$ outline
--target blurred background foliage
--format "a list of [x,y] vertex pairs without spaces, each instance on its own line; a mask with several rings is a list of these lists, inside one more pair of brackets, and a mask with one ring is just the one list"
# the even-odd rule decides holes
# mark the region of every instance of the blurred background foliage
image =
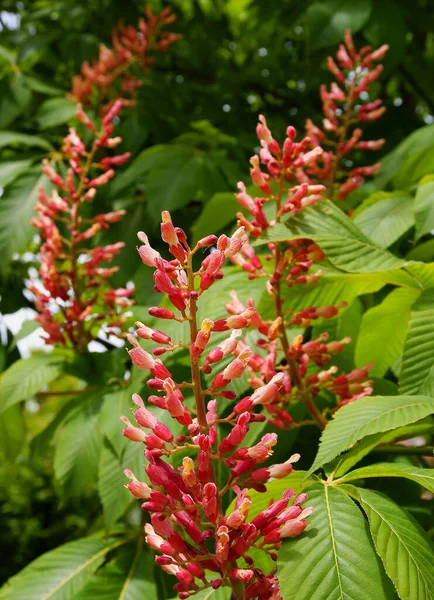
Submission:
[[[248,179],[248,159],[257,144],[255,129],[258,113],[263,112],[277,138],[283,134],[288,123],[303,131],[306,118],[320,119],[319,84],[331,81],[324,61],[342,39],[345,28],[350,27],[359,46],[390,44],[383,75],[373,86],[374,95],[384,98],[387,114],[368,127],[367,138],[388,140],[380,154],[387,154],[380,174],[350,197],[347,208],[355,208],[373,192],[401,190],[412,196],[421,177],[434,172],[434,40],[434,14],[431,0],[331,0],[317,1],[281,0],[172,0],[177,19],[171,29],[184,37],[157,59],[138,92],[136,106],[124,112],[117,131],[123,138],[122,151],[132,151],[133,157],[109,187],[108,193],[94,209],[99,213],[114,208],[127,208],[125,220],[104,235],[104,243],[121,239],[127,244],[119,259],[120,271],[114,278],[115,286],[133,280],[139,307],[153,304],[152,277],[139,263],[135,250],[137,230],[146,230],[157,247],[159,213],[169,208],[177,224],[194,236],[219,231],[234,222],[236,181]],[[100,42],[110,44],[110,33],[119,20],[136,23],[144,8],[143,2],[107,0],[3,0],[0,15],[0,288],[2,314],[6,316],[33,305],[22,289],[30,269],[36,267],[38,242],[29,223],[41,179],[40,160],[58,150],[68,125],[74,123],[75,105],[65,97],[83,62],[96,56]],[[129,406],[130,389],[116,392],[115,408],[103,410],[101,392],[81,394],[87,417],[76,418],[66,400],[71,389],[81,392],[81,374],[105,371],[110,378],[123,377],[125,353],[121,348],[84,366],[73,363],[56,382],[57,395],[49,395],[50,386],[23,406],[14,404],[1,422],[0,512],[4,525],[0,577],[3,581],[44,551],[97,529],[101,511],[96,494],[94,467],[99,464],[100,474],[119,449],[104,445],[103,455],[83,459],[87,470],[76,473],[62,462],[62,456],[79,456],[83,449],[73,445],[77,436],[94,437],[93,424],[101,412],[106,434],[114,429],[119,414]],[[404,235],[414,224],[411,218],[392,242],[395,253],[423,261],[433,260],[434,248],[426,226],[420,225],[421,244],[414,248]],[[3,370],[19,358],[12,319],[1,321],[2,346],[0,361]],[[58,414],[69,415],[70,430],[54,457],[47,444],[53,432],[44,429]],[[316,450],[310,437],[308,445],[299,440],[297,448],[309,466]],[[361,303],[355,302],[349,325],[356,337],[361,324]],[[121,506],[104,518],[113,525],[129,503],[122,495]],[[121,470],[107,484],[123,492]],[[31,320],[19,335],[22,339],[35,327]],[[350,367],[354,362],[354,347],[345,355]],[[155,9],[162,9],[166,2],[150,2]],[[409,488],[407,501],[410,506],[415,495]],[[376,305],[371,293],[364,305]],[[108,500],[99,489],[102,504]]]

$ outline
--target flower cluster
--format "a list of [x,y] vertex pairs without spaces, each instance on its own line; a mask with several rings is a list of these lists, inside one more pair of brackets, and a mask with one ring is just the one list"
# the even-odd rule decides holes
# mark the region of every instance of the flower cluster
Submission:
[[[371,382],[367,380],[368,368],[355,370],[351,374],[336,376],[336,365],[323,370],[334,354],[342,351],[350,339],[328,342],[328,334],[323,333],[316,339],[306,340],[299,334],[290,342],[288,326],[308,327],[315,320],[332,318],[346,305],[310,307],[294,313],[284,308],[285,296],[282,286],[288,287],[317,284],[322,271],[313,270],[314,264],[324,259],[324,255],[318,245],[307,239],[298,239],[267,244],[271,253],[265,258],[273,264],[272,270],[265,268],[261,259],[249,243],[246,235],[240,253],[230,259],[248,273],[251,279],[262,277],[267,279],[266,288],[274,302],[274,318],[270,320],[263,319],[256,310],[249,326],[258,331],[257,351],[249,358],[250,384],[254,389],[268,384],[278,373],[282,378],[280,390],[266,406],[274,425],[281,428],[295,426],[285,407],[290,401],[303,401],[314,421],[323,428],[327,421],[313,400],[322,388],[337,396],[338,406],[371,393]],[[260,114],[257,132],[262,151],[251,159],[251,180],[262,192],[261,197],[251,198],[243,182],[238,183],[239,192],[237,198],[242,207],[251,213],[251,220],[238,212],[238,222],[253,239],[265,234],[271,225],[321,201],[325,185],[310,182],[309,174],[325,152],[320,146],[312,146],[312,138],[306,137],[297,143],[295,129],[289,126],[282,146],[272,136],[264,117]],[[255,309],[251,299],[245,306],[238,298],[236,292],[232,292],[232,301],[225,307],[233,315],[244,315],[246,311]],[[265,165],[266,171],[261,170],[260,164]]]
[[128,160],[130,154],[110,155],[106,151],[116,147],[121,142],[121,138],[112,136],[114,127],[112,122],[122,109],[122,101],[118,100],[103,119],[99,130],[82,109],[78,110],[77,117],[92,134],[92,143],[88,147],[72,127],[64,140],[62,151],[68,163],[68,168],[55,170],[48,159],[44,160],[42,169],[54,186],[50,194],[40,188],[36,208],[37,215],[31,223],[39,229],[43,242],[40,249],[40,282],[33,281],[29,287],[35,298],[35,306],[39,313],[36,318],[48,335],[45,339],[50,344],[70,345],[80,351],[86,351],[89,342],[96,338],[103,324],[107,333],[116,333],[125,321],[124,311],[131,303],[130,296],[134,288],[111,289],[108,280],[119,267],[106,265],[123,249],[123,242],[100,246],[90,247],[90,240],[123,217],[125,210],[113,211],[90,218],[83,217],[84,207],[96,197],[97,191],[115,175],[115,168]]
[[327,184],[328,197],[343,200],[363,183],[364,177],[373,175],[379,168],[380,164],[352,168],[352,162],[347,156],[356,149],[363,150],[378,150],[384,145],[385,139],[362,141],[363,132],[360,126],[364,123],[378,119],[386,110],[380,99],[373,100],[369,99],[369,88],[382,72],[383,68],[381,64],[373,65],[383,59],[389,47],[385,44],[373,52],[369,45],[356,52],[350,30],[346,30],[343,43],[339,48],[336,61],[329,56],[327,65],[336,80],[329,88],[322,84],[320,91],[324,116],[321,128],[315,125],[311,120],[307,118],[306,127],[307,134],[311,139],[312,145],[324,148],[322,155],[307,171],[311,180]]
[[161,29],[175,20],[175,16],[167,6],[160,14],[153,14],[151,7],[147,6],[145,10],[145,17],[139,20],[137,27],[121,24],[116,27],[112,34],[112,48],[101,44],[98,59],[91,64],[86,62],[82,65],[81,74],[73,77],[71,99],[86,106],[96,106],[101,107],[103,113],[110,109],[113,99],[122,98],[125,105],[131,105],[136,90],[143,82],[133,74],[133,66],[138,65],[143,70],[147,70],[154,59],[148,54],[150,50],[165,52],[172,43],[180,39],[180,35]]
[[[244,227],[239,228],[231,237],[209,235],[190,248],[184,231],[173,226],[169,213],[163,211],[161,230],[163,241],[167,243],[172,260],[167,260],[151,247],[145,234],[139,233],[141,243],[139,253],[144,264],[154,268],[155,290],[166,295],[173,308],[154,307],[149,310],[151,316],[164,320],[176,320],[189,328],[189,344],[175,343],[168,334],[137,322],[137,337],[158,343],[152,354],[143,348],[136,336],[129,334],[131,360],[136,366],[152,373],[147,385],[152,392],[146,402],[161,409],[185,429],[178,437],[147,408],[140,395],[134,394],[136,427],[123,415],[125,437],[145,445],[146,471],[151,487],[140,481],[127,469],[126,474],[131,480],[127,487],[135,497],[144,499],[143,509],[151,514],[151,522],[145,526],[147,544],[160,553],[155,562],[178,579],[175,589],[183,600],[202,590],[230,586],[238,599],[280,600],[280,596],[275,569],[265,574],[255,562],[255,553],[264,552],[274,561],[282,539],[297,536],[305,529],[311,508],[301,508],[307,494],[296,496],[291,489],[249,521],[250,500],[248,490],[266,491],[269,478],[282,479],[292,472],[299,455],[293,455],[283,464],[267,465],[277,441],[277,433],[266,434],[254,445],[243,445],[250,428],[266,418],[257,409],[274,401],[284,384],[285,373],[277,373],[266,383],[230,407],[227,400],[236,400],[236,394],[228,386],[246,370],[254,354],[247,345],[237,341],[242,329],[250,325],[257,317],[255,308],[248,308],[238,315],[214,321],[209,318],[198,319],[198,308],[203,311],[202,298],[215,281],[223,277],[222,268],[226,258],[236,258],[242,250],[245,238]],[[175,382],[172,374],[158,357],[180,349],[188,350],[191,367],[191,381]],[[221,508],[230,494],[235,494],[236,502],[225,515]],[[198,264],[196,252],[211,247],[212,251]],[[216,345],[212,335],[217,332],[227,332],[227,337]],[[226,357],[231,357],[229,364],[219,370],[218,363]],[[215,466],[217,461],[220,465],[218,479]]]

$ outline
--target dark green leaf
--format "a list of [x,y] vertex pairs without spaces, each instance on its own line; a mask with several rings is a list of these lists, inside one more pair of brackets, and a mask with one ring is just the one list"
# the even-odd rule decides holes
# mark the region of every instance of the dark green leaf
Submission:
[[350,29],[354,33],[360,30],[369,18],[372,6],[370,0],[362,0],[355,3],[351,0],[327,0],[325,1],[311,5],[307,10],[306,15],[310,45],[312,49],[317,49],[333,45],[342,41],[346,29]]

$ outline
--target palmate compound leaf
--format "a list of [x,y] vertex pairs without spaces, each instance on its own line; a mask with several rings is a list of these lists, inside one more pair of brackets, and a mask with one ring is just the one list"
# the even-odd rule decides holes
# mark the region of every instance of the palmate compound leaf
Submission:
[[305,504],[314,508],[308,527],[300,537],[284,542],[279,554],[278,565],[278,575],[283,600],[382,600],[395,598],[392,584],[385,575],[379,559],[374,550],[367,523],[358,507],[340,488],[315,483],[308,490],[309,497]]
[[71,600],[74,596],[89,580],[104,561],[109,552],[127,543],[131,539],[112,539],[108,541],[98,536],[92,536],[68,543],[42,555],[9,580],[0,590],[0,600]]
[[353,471],[349,472],[340,479],[340,482],[345,483],[356,480],[379,477],[402,477],[414,481],[428,490],[434,493],[434,469],[426,469],[404,464],[394,463],[378,463],[373,465],[362,467]]
[[432,385],[434,358],[433,354],[434,342],[434,288],[424,291],[414,304],[411,311],[409,325],[405,342],[399,384],[401,394],[429,393]]
[[346,450],[353,447],[355,443],[366,436],[380,432],[395,429],[417,421],[433,413],[434,409],[434,398],[423,396],[379,396],[375,397],[367,397],[345,405],[335,413],[333,420],[329,422],[322,434],[318,452],[309,474],[329,462]]
[[256,241],[255,245],[291,239],[306,238],[311,239],[319,245],[330,262],[335,266],[349,273],[365,273],[386,271],[405,267],[409,263],[378,247],[362,233],[355,223],[330,201],[326,200],[315,206],[306,208],[283,223],[279,223],[271,227]]
[[372,537],[377,552],[383,561],[385,570],[395,585],[401,600],[432,600],[434,596],[434,548],[429,538],[417,522],[407,512],[381,493],[371,490],[358,488],[356,493],[369,521]]

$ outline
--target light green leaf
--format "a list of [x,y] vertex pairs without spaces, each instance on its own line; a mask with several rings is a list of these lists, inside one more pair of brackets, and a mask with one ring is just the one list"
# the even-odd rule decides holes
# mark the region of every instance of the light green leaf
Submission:
[[362,367],[370,362],[374,362],[374,367],[370,372],[371,376],[382,377],[386,372],[402,354],[410,316],[411,306],[420,295],[418,290],[406,288],[399,288],[394,290],[379,304],[364,313],[357,343],[355,357],[356,367]]
[[386,571],[396,587],[401,600],[431,600],[434,596],[434,551],[431,543],[427,535],[416,521],[400,507],[382,494],[366,489],[357,489],[361,504],[368,518],[373,540],[377,551],[383,562]]
[[346,405],[339,409],[335,414],[333,420],[329,422],[322,434],[318,453],[312,466],[308,473],[312,472],[329,462],[346,450],[353,447],[356,442],[369,435],[394,429],[418,421],[434,412],[434,399],[423,396],[379,396],[375,397],[366,397]]
[[7,262],[12,258],[13,254],[23,251],[30,240],[32,235],[36,231],[29,222],[34,214],[34,209],[37,199],[38,190],[45,185],[48,180],[46,175],[40,173],[39,168],[38,170],[24,174],[7,187],[3,195],[0,199],[0,264],[2,269],[6,270]]
[[108,531],[124,513],[127,508],[131,504],[133,499],[130,493],[124,486],[127,481],[123,473],[121,462],[106,440],[102,447],[99,464],[98,479],[98,489],[104,513],[104,520]]
[[9,131],[0,131],[0,148],[13,145],[22,145],[30,147],[36,147],[41,148],[48,151],[53,150],[52,146],[48,141],[43,138],[37,136],[25,134],[17,132]]
[[325,0],[325,1],[311,5],[306,12],[309,42],[312,49],[316,49],[334,45],[342,41],[346,29],[350,29],[354,33],[360,30],[369,18],[372,6],[370,0],[360,0],[356,3],[351,0]]
[[418,186],[414,202],[414,211],[416,226],[416,239],[418,239],[424,235],[434,230],[434,176],[429,175],[423,178]]
[[414,225],[413,204],[413,199],[405,193],[399,192],[383,193],[385,192],[378,192],[374,195],[375,199],[374,203],[372,197],[368,197],[358,209],[354,221],[363,233],[375,243],[379,248],[388,248]]
[[7,582],[0,590],[0,600],[67,600],[73,597],[89,580],[93,574],[104,561],[106,555],[112,550],[126,543],[127,540],[112,540],[106,544],[102,538],[94,537],[87,537],[61,546],[39,557]]
[[98,395],[79,407],[64,420],[56,432],[55,444],[54,469],[56,478],[63,488],[65,494],[72,496],[78,495],[84,486],[92,485],[96,483],[101,446],[101,437],[99,425],[99,411],[102,401]]
[[29,399],[46,385],[58,377],[62,370],[64,363],[59,357],[47,354],[37,354],[27,359],[20,359],[11,365],[0,377],[0,413],[17,403]]
[[20,175],[28,170],[31,165],[34,161],[31,159],[27,159],[23,160],[11,161],[0,162],[0,187],[4,188],[16,179]]
[[368,273],[386,271],[404,267],[407,263],[384,249],[379,248],[362,233],[351,219],[330,201],[325,201],[316,206],[306,208],[295,216],[290,218],[286,223],[279,223],[269,228],[266,233],[259,238],[255,245],[269,242],[303,238],[310,238],[319,245],[332,264],[345,271],[352,273]]
[[77,104],[65,98],[52,98],[45,101],[40,107],[36,115],[36,119],[41,130],[44,130],[70,121],[75,115],[77,108]]
[[309,490],[309,497],[304,506],[312,506],[314,511],[309,519],[311,521],[304,533],[298,538],[284,542],[278,558],[278,575],[283,600],[355,600],[370,599],[381,600],[394,598],[393,586],[384,574],[381,564],[375,552],[366,521],[354,502],[340,489],[321,484],[315,484]]
[[362,467],[348,473],[338,480],[340,482],[345,483],[359,479],[363,479],[375,477],[402,477],[414,481],[428,490],[434,493],[434,469],[426,469],[404,464],[396,463],[378,463],[366,467]]
[[401,394],[409,395],[418,393],[424,385],[429,385],[429,379],[433,374],[432,369],[434,361],[433,351],[434,345],[434,289],[428,289],[422,293],[420,297],[415,303],[412,308],[408,330],[405,342],[401,368],[399,385]]
[[147,549],[143,547],[142,537],[138,544],[130,544],[116,559],[111,561],[98,572],[78,594],[74,595],[73,600],[143,600],[147,599],[152,600],[158,596],[154,575],[154,561]]

